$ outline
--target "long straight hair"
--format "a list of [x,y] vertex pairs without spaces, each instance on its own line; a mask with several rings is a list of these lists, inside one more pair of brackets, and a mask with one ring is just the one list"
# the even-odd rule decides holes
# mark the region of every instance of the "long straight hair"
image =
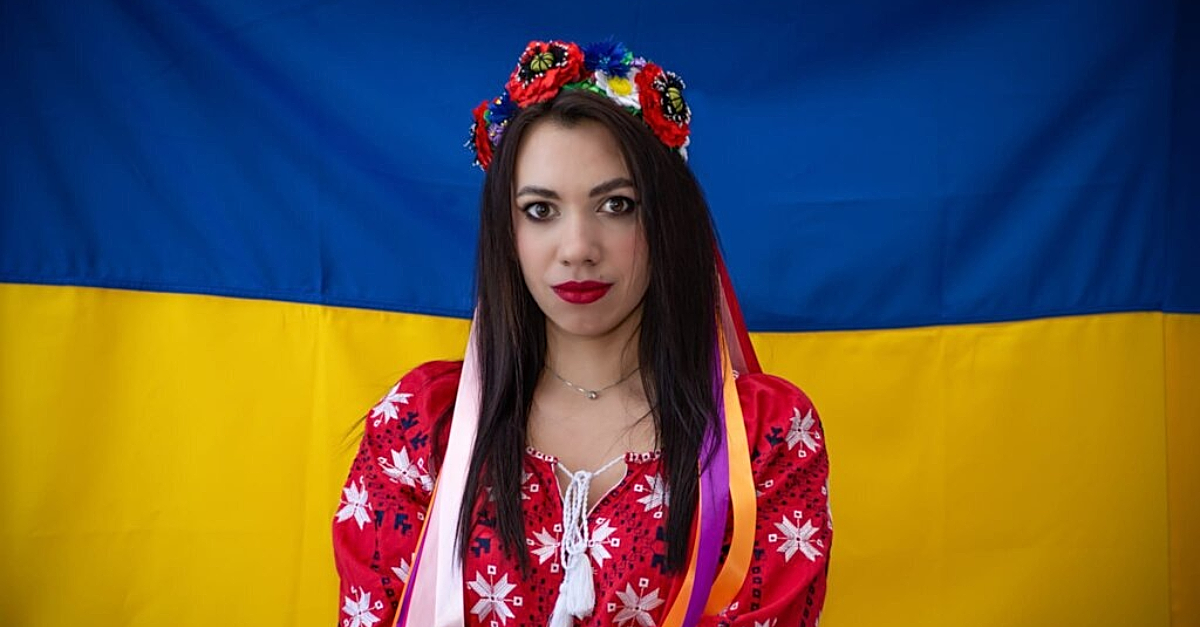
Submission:
[[650,405],[669,494],[666,521],[666,570],[675,571],[686,563],[697,500],[700,463],[707,463],[712,451],[702,450],[706,432],[721,434],[712,379],[718,356],[715,350],[717,305],[714,232],[708,208],[698,183],[681,157],[661,144],[645,124],[604,97],[581,90],[566,90],[550,101],[525,108],[511,120],[486,175],[482,192],[476,274],[478,309],[477,335],[481,385],[480,414],[457,529],[459,556],[464,560],[486,485],[495,508],[495,526],[507,556],[515,556],[524,572],[529,566],[520,493],[529,412],[546,354],[545,317],[524,283],[516,251],[513,218],[513,184],[519,144],[533,124],[553,123],[570,127],[587,121],[601,124],[616,138],[640,198],[639,218],[647,240],[650,278],[644,301],[638,342],[641,379]]

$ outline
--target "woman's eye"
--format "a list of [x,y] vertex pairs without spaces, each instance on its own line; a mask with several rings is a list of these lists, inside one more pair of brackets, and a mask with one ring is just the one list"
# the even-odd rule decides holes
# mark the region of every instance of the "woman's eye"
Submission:
[[636,202],[627,197],[620,196],[617,196],[606,199],[603,205],[603,211],[613,214],[624,214],[632,212],[636,206]]
[[550,206],[544,203],[536,202],[528,205],[523,208],[523,212],[531,219],[537,221],[546,220],[553,216],[553,211]]

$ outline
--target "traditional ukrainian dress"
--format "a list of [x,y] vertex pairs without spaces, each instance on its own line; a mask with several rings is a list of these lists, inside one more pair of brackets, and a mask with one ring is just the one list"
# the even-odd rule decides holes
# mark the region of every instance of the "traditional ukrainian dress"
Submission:
[[[786,380],[763,374],[747,374],[736,381],[745,420],[758,503],[753,559],[747,577],[735,600],[717,617],[702,620],[705,626],[816,626],[824,598],[832,528],[828,505],[828,460],[818,414],[804,393]],[[341,583],[341,627],[391,627],[406,582],[437,470],[430,467],[433,425],[455,399],[462,362],[430,362],[406,374],[366,416],[364,434],[333,522],[334,552]],[[660,623],[682,582],[682,574],[665,572],[665,512],[668,501],[658,453],[627,453],[625,476],[588,511],[587,554],[593,563],[596,603],[591,615],[574,623],[587,626],[654,627]],[[515,560],[506,559],[494,526],[494,510],[487,500],[480,504],[463,571],[466,624],[472,626],[545,627],[552,613],[563,577],[560,544],[564,534],[561,488],[570,478],[558,470],[555,457],[529,449],[525,457],[521,495],[532,574],[525,578]]]

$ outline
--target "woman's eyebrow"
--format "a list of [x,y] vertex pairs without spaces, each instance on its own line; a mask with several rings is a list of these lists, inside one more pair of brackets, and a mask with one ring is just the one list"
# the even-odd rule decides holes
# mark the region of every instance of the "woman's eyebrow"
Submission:
[[[592,188],[589,193],[589,197],[594,197],[606,194],[615,190],[623,188],[635,188],[634,184],[630,179],[623,177],[618,177],[600,184]],[[548,188],[532,185],[527,185],[519,188],[516,193],[516,197],[527,195],[534,195],[546,198],[558,200],[561,197],[555,191]]]
[[622,177],[618,177],[595,186],[589,193],[589,197],[593,197],[605,194],[615,190],[627,187],[632,188],[636,188],[630,179]]
[[516,198],[525,195],[535,195],[556,200],[560,199],[559,195],[554,191],[547,188],[529,185],[520,188],[516,194]]

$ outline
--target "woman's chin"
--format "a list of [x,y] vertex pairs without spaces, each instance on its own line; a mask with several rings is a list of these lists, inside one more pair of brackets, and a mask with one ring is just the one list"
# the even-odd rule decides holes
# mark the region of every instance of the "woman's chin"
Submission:
[[548,317],[548,323],[559,335],[584,339],[591,339],[604,337],[610,335],[619,325],[619,321],[606,319],[600,319],[594,316],[572,316],[568,318],[556,320]]

